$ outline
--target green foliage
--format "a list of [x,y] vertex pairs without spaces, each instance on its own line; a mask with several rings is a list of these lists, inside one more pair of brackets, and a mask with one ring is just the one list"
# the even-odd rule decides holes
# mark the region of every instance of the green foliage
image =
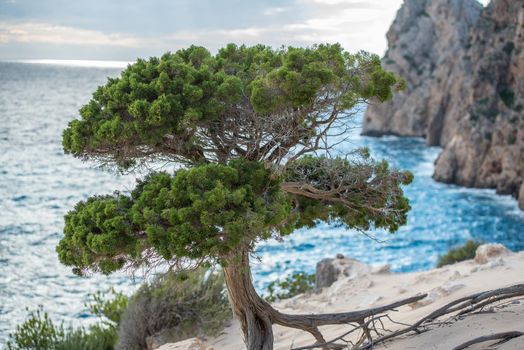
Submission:
[[498,113],[497,109],[494,108],[487,110],[485,116],[489,121],[494,122],[495,122],[499,113]]
[[111,328],[107,328],[100,325],[93,325],[86,329],[84,328],[76,328],[69,327],[65,333],[64,337],[50,349],[55,350],[113,350],[117,340],[117,335],[115,330]]
[[[362,230],[368,230],[372,228],[384,228],[393,232],[397,230],[399,226],[405,224],[407,219],[407,213],[410,208],[408,199],[404,197],[400,184],[406,185],[412,182],[413,176],[410,172],[400,172],[390,169],[386,161],[377,162],[371,159],[367,148],[354,152],[354,159],[332,158],[306,156],[294,162],[288,169],[286,175],[286,180],[292,182],[313,183],[317,185],[315,189],[331,192],[336,188],[344,188],[335,201],[318,198],[309,198],[302,196],[298,196],[294,199],[298,204],[299,215],[295,227],[315,227],[318,221],[344,223],[347,227]],[[377,210],[369,210],[370,206]],[[357,189],[353,184],[359,184]]]
[[447,265],[453,264],[462,261],[471,259],[475,258],[476,250],[482,243],[482,242],[472,240],[468,240],[464,245],[450,250],[444,255],[440,257],[438,262],[437,267],[441,267]]
[[174,342],[196,336],[215,336],[223,329],[232,316],[231,310],[229,306],[223,276],[202,269],[182,274],[169,273],[156,278],[149,284],[144,285],[131,297],[128,307],[123,315],[119,330],[120,341],[117,349],[138,350],[147,348],[146,339],[150,336],[159,336],[167,342]]
[[115,327],[107,327],[97,324],[87,328],[75,328],[71,326],[65,327],[63,323],[55,325],[41,306],[35,311],[30,312],[26,321],[16,327],[15,332],[9,335],[10,339],[7,344],[7,350],[113,350],[117,340],[117,334]]
[[510,87],[505,86],[505,87],[500,88],[498,92],[500,97],[504,103],[508,108],[512,108],[515,99],[515,95],[513,91]]
[[33,349],[38,350],[51,349],[52,345],[54,344],[64,337],[64,331],[62,327],[57,327],[43,310],[41,306],[37,310],[30,313],[27,320],[22,324],[17,326],[15,332],[9,335],[11,340],[7,343],[7,347],[9,350],[14,349]]
[[112,288],[106,292],[99,291],[92,295],[93,300],[90,304],[86,305],[92,314],[102,319],[104,324],[111,326],[115,326],[120,323],[121,317],[127,306],[128,301],[128,297],[121,292],[117,292]]
[[271,177],[269,172],[261,163],[235,160],[228,165],[209,164],[189,169],[181,169],[171,176],[166,173],[154,173],[139,183],[129,197],[118,193],[112,196],[93,197],[85,202],[80,202],[65,218],[65,236],[60,242],[57,249],[61,262],[82,269],[89,268],[106,274],[123,267],[126,262],[137,264],[145,263],[140,255],[145,248],[152,248],[166,260],[185,257],[193,259],[216,259],[234,250],[242,240],[268,239],[274,229],[281,228],[283,232],[290,232],[285,227],[286,219],[291,209],[291,201],[278,187],[280,181]]
[[172,263],[192,261],[198,265],[218,263],[225,265],[237,251],[253,249],[256,243],[274,236],[286,235],[303,226],[313,227],[320,221],[340,223],[359,230],[382,228],[393,231],[406,222],[409,205],[401,187],[411,182],[412,174],[389,168],[388,162],[373,161],[366,150],[355,152],[347,158],[329,158],[316,155],[332,129],[349,127],[352,107],[372,99],[379,102],[391,98],[394,90],[405,87],[405,82],[381,67],[379,57],[364,52],[349,54],[338,45],[317,45],[307,48],[283,47],[275,50],[263,45],[249,47],[230,44],[213,55],[204,48],[195,46],[129,65],[118,78],[111,78],[94,93],[90,102],[80,109],[80,119],[71,121],[63,134],[63,150],[83,159],[94,159],[121,169],[159,158],[184,166],[172,174],[158,172],[150,174],[129,193],[95,196],[79,203],[65,217],[64,237],[56,248],[60,261],[81,275],[87,269],[107,274],[125,267],[138,267],[162,259]]
[[[99,87],[93,95],[91,101],[80,109],[80,119],[71,121],[63,134],[64,151],[80,157],[107,158],[122,168],[131,167],[136,159],[154,154],[182,159],[193,164],[209,158],[205,155],[204,146],[208,141],[206,135],[220,136],[218,125],[222,125],[234,112],[252,110],[262,117],[269,114],[279,114],[285,111],[295,112],[299,109],[315,108],[315,102],[319,95],[326,91],[337,92],[337,108],[341,110],[352,108],[360,99],[375,98],[381,101],[389,99],[397,79],[395,75],[382,70],[378,56],[362,52],[354,55],[347,53],[338,45],[320,45],[309,48],[286,47],[274,50],[269,47],[261,45],[250,47],[229,44],[213,56],[205,48],[196,46],[144,60],[140,59],[126,68],[119,78],[110,78],[106,85]],[[228,148],[218,136],[213,141],[221,143],[219,148],[222,153]]]
[[268,293],[265,297],[267,301],[272,302],[278,300],[287,299],[295,296],[301,294],[305,293],[313,289],[315,285],[315,274],[309,274],[302,272],[298,272],[289,276],[283,280],[277,280],[273,281],[268,285],[267,290]]
[[[313,227],[319,221],[331,222],[338,221],[349,227],[364,230],[374,227],[388,229],[393,232],[406,221],[409,204],[399,185],[411,183],[412,175],[408,172],[399,172],[389,169],[387,162],[374,162],[366,151],[361,151],[358,163],[353,163],[346,159],[305,156],[291,165],[284,176],[286,181],[303,181],[327,185],[318,189],[329,191],[334,184],[326,179],[342,174],[338,186],[351,186],[360,183],[358,191],[345,191],[337,201],[311,199],[298,195],[289,195],[280,189],[281,180],[259,163],[233,159],[228,165],[212,164],[177,171],[174,176],[162,172],[152,174],[138,184],[129,196],[118,193],[112,196],[94,197],[80,203],[66,215],[65,236],[56,248],[61,262],[81,270],[89,269],[106,273],[120,269],[126,264],[140,265],[147,263],[142,257],[142,251],[151,247],[160,256],[167,260],[180,258],[201,259],[212,262],[221,262],[221,257],[235,251],[240,244],[268,239],[275,232],[285,235],[302,226]],[[293,203],[298,206],[292,213]],[[369,210],[370,205],[377,210]]]
[[16,327],[15,331],[9,335],[7,350],[112,350],[117,348],[129,350],[147,348],[145,341],[148,336],[161,334],[165,340],[176,341],[195,336],[213,336],[218,334],[232,316],[228,303],[223,276],[201,269],[180,274],[168,273],[155,279],[150,284],[145,284],[130,298],[112,289],[107,292],[98,292],[91,296],[92,300],[87,306],[92,314],[98,318],[97,323],[87,328],[81,327],[65,326],[63,322],[59,324],[55,324],[41,306],[36,310],[29,313],[26,321]]

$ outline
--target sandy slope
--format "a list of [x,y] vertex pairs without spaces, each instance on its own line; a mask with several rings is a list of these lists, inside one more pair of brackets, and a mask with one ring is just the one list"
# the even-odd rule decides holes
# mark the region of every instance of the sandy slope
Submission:
[[[415,305],[401,307],[393,316],[396,321],[410,323],[428,314],[437,308],[455,299],[477,292],[524,283],[524,252],[493,258],[485,264],[479,264],[472,260],[441,268],[423,272],[399,274],[379,271],[361,263],[351,263],[347,270],[348,275],[340,279],[332,286],[323,290],[320,294],[303,295],[274,304],[277,309],[290,313],[317,313],[350,311],[384,305],[394,301],[421,293],[429,293],[428,297]],[[524,299],[495,312],[478,314],[443,326],[436,326],[427,332],[398,339],[381,347],[389,350],[404,349],[449,349],[475,337],[506,331],[524,331]],[[288,350],[293,347],[312,344],[314,339],[308,334],[292,329],[275,326],[275,349]],[[238,324],[234,323],[226,329],[223,335],[215,339],[208,340],[207,345],[216,349],[239,350],[244,348]],[[524,349],[524,336],[497,347],[500,349]],[[344,332],[347,328],[337,326],[322,329],[326,339],[332,338]],[[488,343],[483,343],[483,347],[479,346],[468,349],[484,349]],[[391,323],[388,328],[398,327]]]

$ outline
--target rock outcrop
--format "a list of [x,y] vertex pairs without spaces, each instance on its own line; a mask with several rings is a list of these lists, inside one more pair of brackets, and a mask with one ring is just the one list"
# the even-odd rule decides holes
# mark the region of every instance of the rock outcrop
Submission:
[[524,210],[524,0],[494,0],[485,8],[475,0],[406,0],[399,12],[387,35],[389,48],[383,60],[385,67],[399,74],[406,79],[407,89],[388,103],[370,106],[365,114],[363,134],[375,136],[390,134],[425,137],[429,145],[439,145],[444,148],[436,162],[434,178],[439,181],[471,187],[494,188],[501,194],[510,194],[519,199],[519,205]]
[[323,288],[330,287],[337,281],[341,279],[356,279],[359,277],[366,276],[370,274],[385,274],[390,273],[390,266],[388,265],[371,266],[354,259],[346,257],[342,254],[337,254],[335,258],[327,258],[323,259],[317,263],[315,277],[316,275],[316,282],[315,287],[318,292]]
[[511,251],[501,244],[483,244],[477,248],[475,256],[474,261],[479,264],[484,264],[488,263],[491,259],[501,257],[507,256],[513,254]]

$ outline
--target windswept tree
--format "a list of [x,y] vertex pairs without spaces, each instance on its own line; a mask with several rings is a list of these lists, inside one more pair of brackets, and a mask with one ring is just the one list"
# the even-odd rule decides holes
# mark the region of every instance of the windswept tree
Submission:
[[107,274],[123,268],[137,268],[163,262],[175,270],[197,265],[220,265],[225,277],[232,309],[240,321],[248,349],[273,349],[272,324],[300,329],[311,333],[319,344],[325,341],[318,327],[329,324],[342,324],[348,321],[342,316],[318,315],[292,315],[281,313],[257,295],[252,283],[249,258],[258,242],[274,237],[283,237],[302,227],[313,227],[319,222],[335,222],[357,230],[380,228],[393,232],[405,223],[409,206],[401,187],[411,181],[411,174],[390,169],[385,161],[374,161],[365,149],[334,157],[331,140],[343,141],[359,105],[371,100],[380,102],[389,99],[400,83],[394,74],[384,71],[377,56],[365,53],[349,54],[338,45],[320,45],[307,48],[272,48],[260,45],[249,47],[230,44],[213,55],[204,48],[195,46],[148,60],[139,60],[125,69],[119,78],[111,78],[93,94],[91,101],[80,109],[81,119],[71,121],[62,136],[65,151],[83,159],[90,159],[122,169],[130,169],[158,159],[178,165],[175,173],[155,172],[143,178],[131,192],[92,197],[79,203],[65,217],[65,235],[56,248],[61,262],[78,272],[93,271]]

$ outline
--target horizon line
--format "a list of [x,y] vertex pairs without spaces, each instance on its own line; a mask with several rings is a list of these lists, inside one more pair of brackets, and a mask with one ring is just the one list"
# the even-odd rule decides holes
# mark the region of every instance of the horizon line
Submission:
[[130,64],[134,62],[130,61],[104,60],[96,60],[74,59],[8,59],[6,60],[0,60],[0,62],[24,63],[33,64],[52,65],[56,65],[76,67],[85,67],[108,68],[126,68]]

